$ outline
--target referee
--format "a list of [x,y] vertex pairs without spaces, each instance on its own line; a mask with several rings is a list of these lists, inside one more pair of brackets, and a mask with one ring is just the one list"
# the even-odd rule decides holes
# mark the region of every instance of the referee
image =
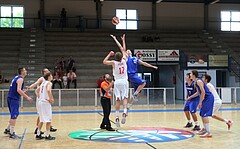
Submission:
[[112,128],[111,125],[109,117],[111,110],[111,95],[112,89],[111,91],[114,82],[112,81],[111,80],[111,76],[109,74],[105,74],[103,78],[104,78],[104,80],[101,84],[100,93],[101,99],[101,103],[103,110],[104,117],[103,118],[102,122],[100,126],[101,129],[105,129],[109,131],[114,131],[116,130]]

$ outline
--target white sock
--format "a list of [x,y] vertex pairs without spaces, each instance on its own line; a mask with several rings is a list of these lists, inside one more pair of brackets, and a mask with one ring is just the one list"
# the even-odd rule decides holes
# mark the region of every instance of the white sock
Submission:
[[127,112],[127,108],[125,108],[124,111],[125,115]]
[[209,123],[204,123],[205,130],[208,132],[210,132],[210,128]]
[[10,123],[8,121],[7,130],[10,130]]
[[116,118],[120,117],[119,116],[119,111],[116,111],[115,114],[116,114]]
[[130,103],[129,103],[127,104],[127,108],[129,108],[133,105]]
[[134,95],[136,95],[137,97],[138,93],[137,90],[136,92],[135,90]]
[[13,134],[14,130],[14,126],[10,126],[10,134]]
[[191,123],[191,120],[188,120],[188,123]]
[[37,132],[38,137],[41,133],[41,129],[38,128],[37,131]]
[[226,119],[224,119],[224,122],[227,123],[229,121]]
[[49,137],[50,133],[50,130],[47,130],[46,133],[46,137]]
[[196,123],[194,124],[198,126],[198,121],[193,122]]

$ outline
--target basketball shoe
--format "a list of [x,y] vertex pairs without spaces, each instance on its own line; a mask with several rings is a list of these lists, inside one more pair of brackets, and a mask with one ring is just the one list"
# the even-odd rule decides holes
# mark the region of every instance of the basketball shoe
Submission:
[[120,127],[120,125],[119,118],[117,116],[115,122],[116,127]]
[[127,114],[125,112],[124,114],[123,112],[122,117],[121,123],[124,124],[125,124],[126,120],[126,118]]
[[192,122],[188,122],[184,127],[185,128],[189,128],[193,126]]

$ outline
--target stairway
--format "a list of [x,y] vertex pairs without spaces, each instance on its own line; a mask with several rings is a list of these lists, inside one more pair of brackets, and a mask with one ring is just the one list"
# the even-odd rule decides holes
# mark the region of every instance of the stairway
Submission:
[[34,83],[41,75],[41,68],[42,70],[45,66],[45,48],[44,37],[44,33],[41,29],[31,28],[29,29],[25,29],[22,34],[20,51],[19,56],[19,67],[24,67],[26,68],[28,72],[28,76],[25,79],[25,85],[28,85]]

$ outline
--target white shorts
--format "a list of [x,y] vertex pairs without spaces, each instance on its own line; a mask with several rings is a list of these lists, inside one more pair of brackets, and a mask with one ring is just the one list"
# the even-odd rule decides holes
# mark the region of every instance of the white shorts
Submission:
[[127,80],[123,79],[118,79],[120,80],[116,80],[114,83],[114,93],[116,97],[116,101],[118,98],[121,100],[125,99],[123,98],[128,98],[129,89],[129,85]]
[[40,100],[39,103],[39,114],[40,122],[51,122],[52,120],[52,107],[50,103],[45,101]]
[[39,100],[37,96],[36,98],[36,104],[37,114],[39,114]]
[[213,110],[213,114],[211,115],[216,115],[220,108],[222,104],[222,102],[214,102]]

